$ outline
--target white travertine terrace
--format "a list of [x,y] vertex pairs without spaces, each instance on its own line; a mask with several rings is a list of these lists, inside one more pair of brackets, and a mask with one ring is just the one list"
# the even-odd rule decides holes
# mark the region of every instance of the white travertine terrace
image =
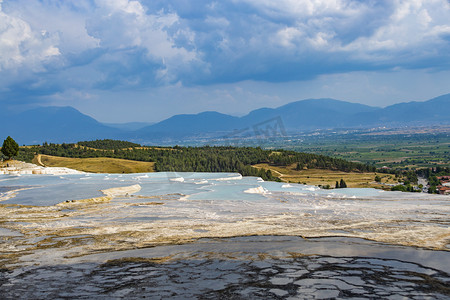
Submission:
[[39,166],[34,164],[18,161],[14,161],[11,166],[0,168],[0,174],[13,175],[36,174],[49,174],[54,175],[77,174],[81,174],[85,172],[83,172],[63,167],[49,167]]
[[36,242],[45,237],[59,241],[50,244],[59,245],[63,240],[66,245],[62,251],[68,253],[76,246],[76,255],[98,251],[126,250],[154,245],[190,242],[202,238],[228,237],[258,235],[283,235],[309,237],[341,236],[362,238],[397,245],[414,246],[447,251],[450,238],[448,223],[450,216],[450,196],[381,191],[372,189],[353,189],[323,190],[307,185],[266,182],[254,177],[241,177],[236,173],[148,173],[144,174],[86,174],[54,175],[0,175],[0,227],[22,234],[20,238],[9,239],[0,245],[0,251],[19,253],[24,249],[39,251],[41,244]]

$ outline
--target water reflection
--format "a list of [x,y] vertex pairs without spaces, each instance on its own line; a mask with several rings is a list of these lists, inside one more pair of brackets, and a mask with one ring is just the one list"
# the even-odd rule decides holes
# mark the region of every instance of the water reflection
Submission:
[[[320,238],[308,240],[292,237],[246,237],[227,239],[204,239],[196,243],[90,255],[81,258],[67,259],[65,263],[42,267],[30,267],[12,272],[1,270],[0,293],[7,298],[82,298],[135,299],[147,297],[154,299],[172,298],[179,299],[284,299],[376,298],[445,299],[450,297],[448,263],[443,267],[439,262],[449,261],[449,253],[444,251],[434,251],[389,245],[357,239],[335,238]],[[423,259],[423,264],[416,261]]]

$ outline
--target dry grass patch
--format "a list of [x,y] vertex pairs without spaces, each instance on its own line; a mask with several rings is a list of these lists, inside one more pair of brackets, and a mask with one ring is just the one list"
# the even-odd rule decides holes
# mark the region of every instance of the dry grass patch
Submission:
[[37,155],[32,162],[38,164],[39,160],[44,166],[51,167],[65,167],[81,171],[95,173],[135,173],[154,172],[154,162],[144,162],[121,159],[100,157],[98,158],[72,158],[60,157],[45,155],[40,155],[40,161]]
[[279,175],[282,180],[286,182],[303,183],[310,185],[330,185],[330,187],[334,187],[336,182],[342,179],[346,182],[347,186],[353,188],[360,188],[373,187],[380,188],[383,186],[374,182],[375,176],[378,175],[382,178],[382,183],[396,183],[394,176],[389,174],[370,172],[365,173],[349,172],[315,169],[310,169],[298,171],[294,169],[295,165],[285,167],[275,166],[271,166],[267,164],[257,164],[252,167],[270,169],[275,175]]

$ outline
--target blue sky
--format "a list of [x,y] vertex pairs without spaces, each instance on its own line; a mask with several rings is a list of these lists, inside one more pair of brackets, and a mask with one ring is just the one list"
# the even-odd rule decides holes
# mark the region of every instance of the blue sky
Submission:
[[328,0],[226,0],[218,1],[174,0],[170,1],[146,0],[83,0],[71,1],[49,0],[34,1],[22,0],[0,0],[0,105],[17,110],[44,105],[72,106],[102,122],[157,121],[179,113],[193,113],[212,110],[239,116],[259,107],[275,107],[300,99],[327,97],[378,106],[384,106],[399,102],[424,100],[450,92],[450,2],[446,0]]

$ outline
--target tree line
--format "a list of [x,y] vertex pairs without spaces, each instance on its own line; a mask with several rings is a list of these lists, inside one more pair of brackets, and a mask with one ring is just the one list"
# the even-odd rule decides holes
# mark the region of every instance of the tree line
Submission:
[[79,146],[83,146],[91,148],[100,149],[111,150],[128,148],[141,147],[141,145],[136,143],[125,141],[109,139],[102,139],[104,140],[86,141],[81,141],[77,143]]

